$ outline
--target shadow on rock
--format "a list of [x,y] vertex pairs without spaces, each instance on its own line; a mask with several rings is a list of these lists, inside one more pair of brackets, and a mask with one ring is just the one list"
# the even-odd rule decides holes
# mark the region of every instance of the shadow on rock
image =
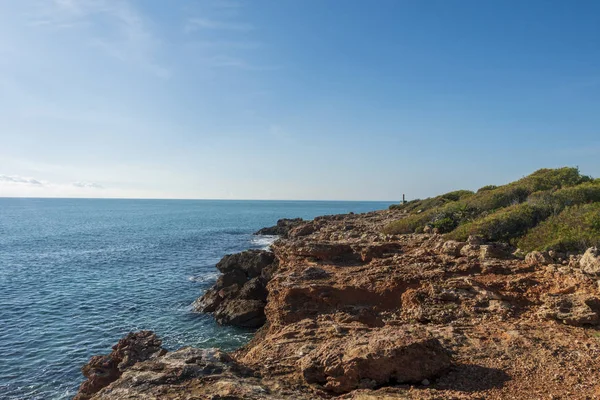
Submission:
[[470,364],[459,364],[451,367],[448,373],[439,378],[436,385],[436,389],[445,389],[466,392],[474,392],[483,391],[495,388],[502,388],[506,382],[512,379],[507,373],[500,369],[492,368]]

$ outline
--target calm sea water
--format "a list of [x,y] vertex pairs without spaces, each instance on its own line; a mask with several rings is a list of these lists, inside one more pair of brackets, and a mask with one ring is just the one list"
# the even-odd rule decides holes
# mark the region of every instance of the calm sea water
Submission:
[[80,368],[92,355],[107,353],[112,345],[127,332],[143,329],[155,330],[167,348],[173,349],[188,345],[233,349],[245,343],[253,332],[216,325],[210,316],[192,313],[190,304],[217,279],[215,264],[224,254],[267,245],[267,238],[253,237],[251,233],[284,217],[312,218],[318,215],[367,211],[386,208],[390,203],[368,202],[226,201],[43,199],[16,199],[0,198],[0,399],[63,399],[73,397],[82,378]]

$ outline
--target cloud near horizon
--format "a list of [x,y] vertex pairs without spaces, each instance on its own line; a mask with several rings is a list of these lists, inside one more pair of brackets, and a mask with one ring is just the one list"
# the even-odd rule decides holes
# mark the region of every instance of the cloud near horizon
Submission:
[[31,185],[42,186],[43,184],[42,182],[36,179],[27,177],[24,177],[13,175],[12,176],[0,174],[0,183],[7,182],[5,183],[20,184]]
[[70,183],[54,183],[44,180],[16,175],[10,175],[0,174],[0,197],[83,197],[92,195],[97,196],[102,196],[105,188],[101,185],[93,182],[81,181]]

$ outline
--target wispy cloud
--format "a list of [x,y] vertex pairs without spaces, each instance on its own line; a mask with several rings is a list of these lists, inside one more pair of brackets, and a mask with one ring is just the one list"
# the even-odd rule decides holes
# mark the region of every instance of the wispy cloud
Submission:
[[55,0],[48,2],[44,2],[40,8],[33,12],[29,27],[61,29],[91,28],[85,32],[90,34],[89,44],[101,49],[107,54],[124,62],[135,64],[144,69],[160,77],[165,78],[171,76],[168,68],[156,61],[156,53],[161,44],[161,40],[154,34],[151,28],[152,23],[143,13],[126,0],[113,1],[109,0]]
[[11,176],[7,175],[0,174],[0,182],[5,182],[9,183],[27,185],[42,186],[43,184],[42,182],[36,179],[28,177],[25,177],[14,175]]
[[83,188],[101,189],[104,187],[103,186],[96,183],[90,182],[75,182],[71,184],[76,187]]

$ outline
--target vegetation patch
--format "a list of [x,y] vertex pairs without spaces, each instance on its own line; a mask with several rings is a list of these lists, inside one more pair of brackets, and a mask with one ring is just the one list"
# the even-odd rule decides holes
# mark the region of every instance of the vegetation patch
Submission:
[[[502,241],[521,245],[525,250],[554,248],[560,250],[568,248],[572,250],[583,250],[586,245],[597,242],[600,238],[599,232],[594,230],[594,212],[598,214],[597,206],[600,202],[600,179],[593,179],[580,173],[578,168],[565,168],[556,169],[541,169],[526,177],[503,186],[485,185],[475,193],[468,191],[457,191],[424,200],[417,200],[390,207],[407,212],[405,217],[386,226],[383,231],[392,234],[399,234],[421,232],[428,227],[445,234],[449,239],[464,240],[470,235],[478,235],[489,241]],[[549,240],[542,241],[543,233],[538,237],[525,240],[539,229],[545,229],[546,222],[554,221],[551,229],[562,228],[552,237],[545,235]],[[575,231],[575,221],[577,217],[586,218],[592,222]]]
[[572,251],[582,251],[593,246],[600,246],[600,202],[588,204],[573,206],[565,208],[560,214],[551,216],[546,220],[539,224],[518,240],[518,247],[526,251],[537,250],[547,250],[552,249],[563,252]]

